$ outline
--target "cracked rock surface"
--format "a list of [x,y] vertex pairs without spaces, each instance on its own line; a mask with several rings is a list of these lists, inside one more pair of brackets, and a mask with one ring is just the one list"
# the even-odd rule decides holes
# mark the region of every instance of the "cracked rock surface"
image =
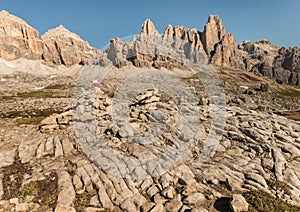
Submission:
[[[77,138],[73,115],[79,107],[69,107],[73,104],[72,90],[75,80],[70,77],[51,79],[52,89],[41,89],[45,92],[52,92],[52,98],[45,97],[43,92],[21,97],[16,95],[12,99],[2,98],[0,103],[2,112],[0,138],[0,211],[195,211],[246,210],[262,211],[256,198],[263,200],[264,195],[276,209],[280,207],[293,211],[299,211],[300,201],[300,123],[295,112],[292,118],[283,112],[296,107],[298,98],[284,98],[276,93],[288,90],[284,85],[269,86],[270,92],[255,91],[261,82],[244,80],[244,75],[236,72],[222,70],[219,75],[225,82],[226,106],[226,123],[220,142],[213,156],[203,163],[200,160],[206,137],[210,131],[211,107],[208,101],[203,104],[206,94],[199,82],[190,76],[181,77],[182,82],[186,82],[200,102],[194,107],[198,112],[200,122],[197,142],[183,160],[175,163],[173,168],[165,171],[160,175],[143,179],[127,178],[121,177],[112,170],[106,169],[98,164],[112,158],[105,158],[105,155],[89,155]],[[176,142],[180,128],[180,112],[172,97],[154,89],[147,90],[133,97],[128,107],[128,125],[118,125],[114,123],[112,114],[114,103],[112,94],[121,81],[118,77],[105,80],[102,87],[94,90],[94,100],[90,103],[93,125],[83,125],[93,131],[93,126],[97,126],[105,144],[122,156],[141,160],[157,156],[166,151]],[[165,123],[157,130],[158,138],[145,143],[129,140],[132,136],[142,133],[152,132],[151,128],[154,123]],[[39,107],[38,103],[52,109],[54,104],[57,108],[57,112],[39,116],[34,114],[34,109]],[[31,118],[26,114],[19,113],[18,117],[3,115],[20,109],[28,108]],[[128,174],[134,176],[135,172],[141,171],[136,164],[128,165]],[[5,75],[6,85],[14,82],[14,77],[24,76],[16,74],[11,76]],[[46,78],[31,77],[31,84],[50,80]],[[65,87],[56,90],[54,85],[61,84],[61,80],[65,83]],[[243,90],[246,85],[255,92],[248,93]],[[101,145],[95,142],[94,146],[101,154]],[[12,97],[16,90],[6,90]],[[157,167],[150,163],[147,171]],[[90,117],[86,117],[86,123],[90,123]],[[63,98],[57,95],[66,92]],[[0,90],[5,90],[2,84]],[[271,212],[272,207],[268,206]],[[19,106],[24,103],[24,107]]]

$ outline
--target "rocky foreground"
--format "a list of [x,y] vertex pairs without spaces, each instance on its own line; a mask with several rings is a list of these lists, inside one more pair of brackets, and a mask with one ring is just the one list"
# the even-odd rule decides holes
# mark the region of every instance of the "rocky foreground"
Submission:
[[[270,86],[267,92],[260,90],[260,85],[271,82],[242,72],[219,70],[220,77],[225,81],[225,91],[227,100],[225,131],[215,154],[203,164],[199,159],[204,141],[210,130],[210,107],[204,97],[198,104],[201,138],[185,160],[178,164],[171,170],[158,177],[142,179],[128,179],[105,172],[89,159],[83,151],[75,134],[72,116],[74,112],[72,108],[73,100],[71,96],[74,81],[72,77],[59,78],[38,77],[19,73],[2,76],[1,89],[15,83],[15,78],[31,78],[31,89],[20,96],[23,86],[29,86],[19,80],[20,88],[6,90],[6,97],[1,99],[1,104],[0,181],[0,207],[2,211],[153,211],[227,211],[231,209],[235,211],[276,211],[280,210],[299,211],[300,203],[300,138],[300,122],[275,114],[289,109],[285,106],[299,106],[299,90],[279,85]],[[126,134],[131,133],[114,127],[110,124],[111,103],[111,92],[120,79],[110,79],[105,82],[101,92],[96,97],[94,108],[101,131],[110,148],[136,158],[147,157],[168,149],[176,139],[176,132],[171,130],[162,134],[160,142],[151,147],[147,144],[127,143]],[[149,128],[150,111],[155,107],[165,108],[169,126],[175,126],[177,109],[168,97],[153,91],[149,91],[138,97],[129,115],[133,127],[142,132]],[[181,79],[190,85],[200,96],[201,90],[197,82],[191,78],[185,77]],[[36,107],[37,103],[47,109],[55,109],[56,114],[39,112],[42,107]],[[36,84],[41,82],[50,84],[38,92],[34,89]],[[279,95],[284,92],[295,92],[288,97]],[[292,117],[297,120],[297,113]]]

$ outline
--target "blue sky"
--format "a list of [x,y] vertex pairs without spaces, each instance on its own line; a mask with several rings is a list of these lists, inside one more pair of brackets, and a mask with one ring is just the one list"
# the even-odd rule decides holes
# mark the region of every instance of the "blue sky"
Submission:
[[284,46],[300,46],[300,0],[262,0],[258,1],[242,0],[155,0],[148,1],[144,0],[110,0],[54,0],[48,1],[44,0],[0,0],[0,10],[4,9],[17,16],[25,20],[42,34],[48,30],[61,24],[70,30],[78,34],[92,45],[100,49],[107,44],[112,37],[125,37],[130,35],[139,33],[141,25],[146,18],[150,18],[153,21],[160,33],[163,32],[167,24],[178,25],[183,25],[192,28],[198,28],[201,32],[210,14],[216,14],[222,19],[226,29],[234,35],[239,44],[244,40],[250,40],[255,41],[267,38],[272,41],[275,45]]

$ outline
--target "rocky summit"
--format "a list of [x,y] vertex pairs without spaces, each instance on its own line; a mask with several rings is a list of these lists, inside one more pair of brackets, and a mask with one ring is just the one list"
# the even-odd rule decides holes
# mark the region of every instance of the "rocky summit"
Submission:
[[299,48],[277,47],[266,39],[257,42],[245,41],[237,46],[234,36],[227,32],[219,16],[210,16],[202,32],[195,28],[168,25],[161,35],[148,18],[141,27],[141,33],[129,41],[124,42],[119,38],[112,38],[107,48],[102,51],[92,47],[78,36],[62,26],[50,30],[42,36],[25,22],[5,11],[0,11],[0,211],[53,211],[57,212],[80,211],[92,212],[101,211],[194,211],[210,212],[219,211],[300,211],[300,125]]
[[47,63],[58,65],[62,65],[71,66],[77,64],[86,64],[91,57],[99,51],[91,47],[87,42],[82,40],[79,36],[70,32],[62,26],[60,26],[45,33],[45,35],[41,36],[38,31],[31,27],[24,21],[17,17],[10,14],[6,11],[0,11],[0,29],[1,27],[0,42],[1,48],[0,53],[0,57],[7,60],[15,60],[20,58],[24,58],[32,60],[42,60]]

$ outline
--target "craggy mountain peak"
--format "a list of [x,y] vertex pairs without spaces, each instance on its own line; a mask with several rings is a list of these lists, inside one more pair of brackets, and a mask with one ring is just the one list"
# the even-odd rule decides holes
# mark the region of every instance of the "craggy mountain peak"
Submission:
[[60,25],[55,28],[49,30],[43,35],[42,36],[43,39],[56,37],[61,36],[65,36],[70,37],[75,39],[79,39],[82,40],[79,35],[75,34],[76,33],[71,32],[62,25]]
[[0,57],[7,60],[13,60],[22,57],[29,59],[40,59],[43,51],[43,44],[39,32],[27,24],[26,22],[19,18],[10,14],[6,11],[1,11],[0,14]]
[[[256,42],[245,41],[241,44],[237,45],[235,38],[231,33],[227,33],[222,21],[217,15],[210,15],[206,23],[202,32],[196,28],[190,29],[183,26],[176,26],[168,25],[163,33],[164,37],[168,36],[183,40],[191,44],[192,48],[189,51],[189,57],[196,53],[199,54],[196,59],[201,55],[207,58],[207,61],[211,63],[217,67],[248,71],[271,78],[279,83],[295,85],[300,85],[300,52],[299,48],[279,47],[273,45],[270,41],[266,39]],[[6,11],[0,11],[0,58],[11,60],[22,58],[33,60],[41,60],[50,66],[55,65],[64,65],[68,67],[77,64],[86,65],[90,59],[95,57],[100,51],[92,47],[78,35],[69,31],[62,25],[50,30],[41,36],[39,32],[30,26],[23,20],[10,14]],[[142,49],[138,49],[144,45],[132,45],[118,40],[118,42],[111,42],[108,51],[108,59],[119,67],[130,64],[141,66],[154,66],[159,68],[162,64],[154,63],[155,58],[148,58],[140,54],[133,58],[132,52],[146,51],[146,45]],[[154,24],[150,19],[146,19],[141,28],[141,35],[158,35],[159,33]],[[174,67],[174,64],[168,64],[163,57],[161,59],[165,67]]]
[[12,21],[16,23],[25,24],[29,25],[24,21],[24,20],[18,17],[11,14],[7,11],[5,10],[1,10],[0,12],[0,16],[1,22],[6,21]]
[[41,60],[47,64],[52,65],[60,65],[71,66],[77,64],[87,64],[88,62],[98,51],[90,46],[87,42],[83,40],[77,35],[69,31],[62,26],[60,26],[47,32],[42,37],[39,32],[27,24],[26,22],[19,18],[10,14],[6,11],[0,11],[0,58],[8,60],[15,60],[20,58],[24,58],[32,60]]
[[155,26],[151,20],[150,19],[146,19],[143,24],[142,26],[141,33],[141,34],[145,33],[143,34],[158,34],[158,32]]
[[214,52],[214,45],[220,41],[226,34],[226,31],[221,20],[218,16],[214,15],[210,15],[206,24],[204,27],[204,30],[202,34],[201,35],[201,39],[207,53],[208,54],[210,55],[213,50]]

